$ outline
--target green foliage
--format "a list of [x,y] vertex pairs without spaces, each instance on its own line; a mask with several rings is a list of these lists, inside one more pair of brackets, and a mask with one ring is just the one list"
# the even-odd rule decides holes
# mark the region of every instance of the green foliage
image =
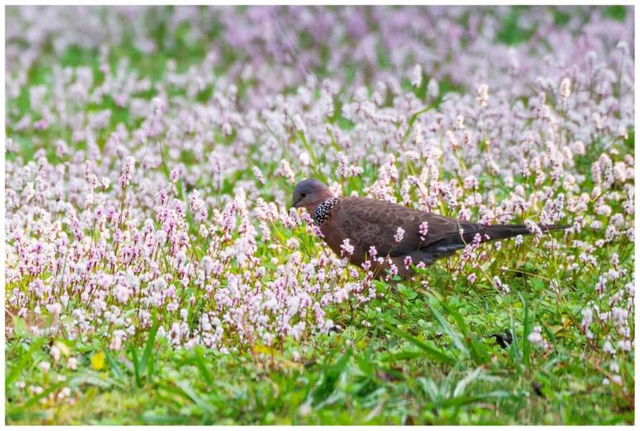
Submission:
[[627,15],[627,10],[628,6],[618,5],[608,6],[604,8],[604,16],[610,17],[619,21],[624,21]]
[[526,28],[521,25],[520,20],[521,15],[526,11],[527,7],[525,6],[511,6],[511,11],[507,18],[501,23],[501,26],[497,34],[497,40],[508,45],[517,45],[525,41],[529,40],[536,30],[535,27],[531,28]]

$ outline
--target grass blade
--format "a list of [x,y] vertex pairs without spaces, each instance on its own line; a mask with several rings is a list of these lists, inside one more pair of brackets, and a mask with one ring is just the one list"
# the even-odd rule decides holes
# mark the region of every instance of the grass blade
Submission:
[[147,372],[147,376],[150,380],[153,374],[153,364],[152,351],[154,344],[156,335],[159,325],[156,314],[154,312],[153,321],[153,325],[150,332],[140,364],[144,367],[146,365]]
[[138,359],[137,350],[136,348],[132,346],[131,350],[132,354],[132,362],[134,370],[134,375],[137,387],[142,387],[142,385],[139,367],[140,367],[140,364]]
[[214,386],[213,380],[209,372],[206,368],[204,361],[204,357],[203,355],[202,348],[198,346],[195,350],[195,360],[196,364],[202,375],[206,383],[210,387]]
[[464,318],[458,311],[451,307],[444,301],[441,299],[439,299],[439,302],[444,309],[455,321],[458,327],[462,333],[465,337],[469,335],[470,331],[469,327]]
[[215,410],[206,402],[184,381],[179,381],[181,382],[176,382],[176,385],[194,402],[200,407],[208,414],[215,417]]
[[435,348],[430,346],[423,342],[417,339],[410,334],[394,326],[387,322],[382,323],[392,332],[400,337],[413,344],[419,348],[429,356],[437,361],[453,365],[457,361],[439,350]]
[[109,364],[110,369],[113,370],[114,373],[118,379],[124,379],[124,375],[117,363],[117,361],[111,356],[106,348],[104,349],[105,357],[106,359]]
[[448,322],[430,301],[427,301],[427,304],[431,310],[443,331],[443,332],[447,334],[457,348],[466,355],[470,352],[464,344],[462,335],[458,332],[454,330]]
[[531,324],[528,304],[521,295],[519,295],[522,302],[523,302],[524,312],[523,322],[522,351],[523,360],[526,366],[530,368],[530,360],[531,344],[528,337],[531,332]]
[[29,361],[33,359],[37,350],[43,345],[46,340],[45,338],[39,338],[33,342],[29,349],[27,353],[22,356],[16,366],[12,368],[5,380],[5,387],[8,388],[19,376],[22,371],[27,365]]
[[421,110],[414,113],[410,118],[408,122],[408,127],[401,141],[401,144],[405,143],[409,136],[415,122],[419,116],[433,109],[438,107],[445,102],[452,99],[450,98],[440,98],[429,106]]

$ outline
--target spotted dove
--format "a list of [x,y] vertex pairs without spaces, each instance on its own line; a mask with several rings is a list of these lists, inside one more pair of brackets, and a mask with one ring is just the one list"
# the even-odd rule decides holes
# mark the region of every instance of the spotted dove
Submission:
[[[486,226],[482,224],[458,220],[393,204],[388,202],[360,197],[334,197],[331,191],[320,181],[313,179],[308,179],[299,183],[295,188],[293,194],[293,207],[306,209],[313,217],[315,224],[319,226],[324,240],[335,253],[344,256],[343,244],[347,238],[354,251],[349,257],[349,262],[360,267],[369,259],[372,245],[378,257],[389,258],[398,270],[398,275],[405,280],[414,274],[414,267],[407,264],[407,256],[415,266],[421,262],[428,266],[440,258],[449,256],[473,242],[476,234],[480,234],[480,242],[503,239],[532,233],[524,225],[494,225]],[[387,258],[384,264],[374,265],[377,276],[383,276],[390,267]],[[543,231],[568,228],[568,226],[550,225],[541,227]],[[404,234],[400,240],[397,228],[403,228]],[[428,228],[426,235],[420,232],[421,226]]]

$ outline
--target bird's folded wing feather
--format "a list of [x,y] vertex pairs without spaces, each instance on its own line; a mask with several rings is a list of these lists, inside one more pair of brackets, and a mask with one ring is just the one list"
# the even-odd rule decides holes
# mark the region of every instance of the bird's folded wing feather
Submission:
[[[391,255],[392,257],[401,256],[414,252],[442,239],[458,234],[460,226],[457,221],[431,213],[423,212],[382,201],[356,197],[349,197],[341,200],[335,214],[337,228],[341,230],[342,235],[367,253],[371,246],[375,246],[379,256]],[[421,240],[419,230],[421,222],[428,222],[428,234],[423,242]],[[403,239],[398,243],[395,238],[399,226],[405,231]]]

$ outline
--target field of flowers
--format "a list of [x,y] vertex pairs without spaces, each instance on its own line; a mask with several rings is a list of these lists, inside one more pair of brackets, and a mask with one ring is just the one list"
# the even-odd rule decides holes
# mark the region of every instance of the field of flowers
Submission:
[[[12,424],[627,424],[634,422],[634,7],[288,7],[119,7],[8,7],[6,19],[5,280],[5,422]],[[309,176],[324,181],[337,194],[367,196],[462,219],[495,223],[570,224],[570,230],[472,246],[423,270],[410,282],[376,280],[332,253],[316,235],[307,214],[290,208],[294,184]]]

